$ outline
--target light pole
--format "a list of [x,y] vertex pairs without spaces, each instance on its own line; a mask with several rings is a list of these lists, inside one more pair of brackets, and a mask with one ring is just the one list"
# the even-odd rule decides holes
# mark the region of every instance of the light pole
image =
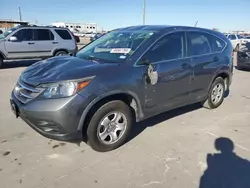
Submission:
[[145,25],[146,9],[146,0],[143,0],[143,25]]

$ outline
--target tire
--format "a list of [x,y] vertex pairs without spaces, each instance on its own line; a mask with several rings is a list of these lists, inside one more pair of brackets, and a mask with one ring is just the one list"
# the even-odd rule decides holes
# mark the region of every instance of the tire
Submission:
[[0,70],[3,66],[3,59],[4,58],[0,57]]
[[[116,149],[120,146],[125,143],[128,138],[133,122],[133,118],[131,110],[128,105],[121,101],[115,100],[116,101],[111,101],[105,104],[98,109],[92,117],[89,123],[87,130],[87,143],[96,151],[101,152],[105,152]],[[121,115],[118,116],[112,115],[116,113]],[[117,135],[117,140],[115,140],[114,134]],[[123,130],[119,130],[118,126],[123,128]],[[115,124],[115,117],[119,117],[118,118]],[[112,121],[115,125],[112,125]],[[114,138],[112,141],[112,137]]]
[[54,56],[63,56],[68,55],[68,52],[62,50],[57,52],[56,52]]
[[[203,105],[205,108],[212,109],[218,108],[222,103],[224,101],[225,93],[225,82],[223,78],[219,77],[217,77],[212,84],[210,89],[208,93],[208,97],[206,101],[205,101]],[[220,88],[221,90],[221,92],[219,92]],[[218,89],[216,92],[216,88]],[[215,94],[218,93],[218,95]],[[216,96],[216,97],[213,96],[217,95]],[[219,85],[220,87],[218,87]],[[217,97],[218,96],[220,97]]]
[[240,48],[238,43],[235,48],[235,51],[238,52]]

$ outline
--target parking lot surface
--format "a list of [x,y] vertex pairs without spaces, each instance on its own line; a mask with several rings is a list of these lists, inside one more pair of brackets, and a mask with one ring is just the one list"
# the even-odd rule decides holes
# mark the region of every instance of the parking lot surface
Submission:
[[[131,138],[125,145],[113,151],[105,153],[95,152],[84,143],[78,144],[60,142],[48,139],[41,136],[20,119],[16,119],[10,109],[9,96],[20,74],[32,61],[13,63],[0,70],[0,86],[1,90],[0,99],[0,188],[54,188],[85,187],[116,188],[120,187],[129,188],[135,187],[176,188],[212,187],[217,188],[220,183],[229,184],[227,188],[250,184],[250,167],[249,163],[250,157],[250,72],[234,70],[233,82],[228,96],[222,106],[215,110],[203,109],[197,104],[165,113],[135,125]],[[213,155],[217,152],[214,144],[217,139],[217,149],[222,150],[222,154]],[[229,139],[234,143],[235,150],[233,155]]]

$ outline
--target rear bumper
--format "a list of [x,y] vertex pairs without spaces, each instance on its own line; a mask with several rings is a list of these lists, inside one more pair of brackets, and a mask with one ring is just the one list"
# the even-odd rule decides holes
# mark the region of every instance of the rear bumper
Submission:
[[12,106],[13,110],[13,103],[16,107],[16,111],[17,117],[19,117],[24,121],[32,128],[40,134],[48,138],[63,141],[67,141],[71,142],[80,141],[83,139],[82,135],[82,131],[78,129],[81,115],[84,109],[83,107],[84,97],[77,95],[70,98],[55,99],[43,100],[35,99],[25,104],[20,103],[16,98],[12,92],[11,98]]

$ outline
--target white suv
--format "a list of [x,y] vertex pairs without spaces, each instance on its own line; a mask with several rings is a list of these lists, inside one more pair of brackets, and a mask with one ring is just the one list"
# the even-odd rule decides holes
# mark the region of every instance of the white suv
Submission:
[[244,44],[247,42],[243,39],[245,38],[240,35],[234,34],[228,34],[230,35],[226,35],[229,40],[231,41],[232,45],[235,50],[239,50],[240,48],[240,44]]
[[3,64],[3,60],[19,59],[38,58],[45,58],[54,56],[65,55],[75,55],[77,50],[77,45],[74,37],[72,33],[66,28],[47,27],[35,26],[21,26],[12,28],[0,35],[0,69]]

